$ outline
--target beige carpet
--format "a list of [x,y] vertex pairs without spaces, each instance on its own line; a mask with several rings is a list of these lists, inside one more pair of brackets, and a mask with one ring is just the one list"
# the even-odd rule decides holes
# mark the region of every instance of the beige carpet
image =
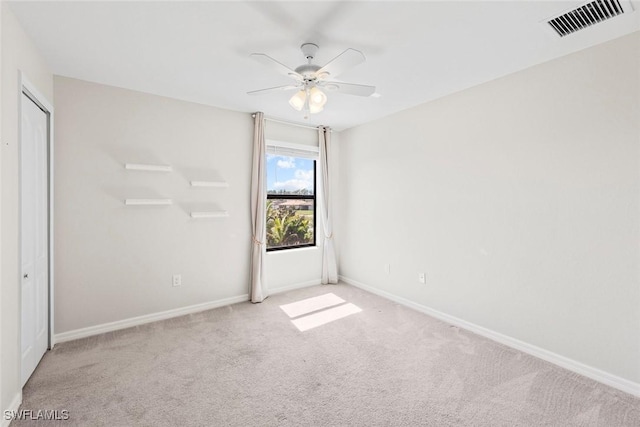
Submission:
[[[11,426],[35,425],[88,426],[607,426],[640,426],[640,400],[570,372],[348,285],[313,287],[272,296],[260,305],[245,303],[58,345],[45,357],[24,390],[23,409],[68,409],[70,420],[54,422],[14,421]],[[279,306],[330,292],[359,307],[362,311],[301,333]]]

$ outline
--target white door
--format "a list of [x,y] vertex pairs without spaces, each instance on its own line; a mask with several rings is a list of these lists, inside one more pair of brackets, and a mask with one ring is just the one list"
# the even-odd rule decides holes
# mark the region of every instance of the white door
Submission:
[[48,206],[48,115],[42,110],[26,95],[22,93],[21,136],[21,250],[22,274],[22,319],[21,330],[22,372],[22,386],[26,383],[38,364],[48,347],[49,313],[49,293]]

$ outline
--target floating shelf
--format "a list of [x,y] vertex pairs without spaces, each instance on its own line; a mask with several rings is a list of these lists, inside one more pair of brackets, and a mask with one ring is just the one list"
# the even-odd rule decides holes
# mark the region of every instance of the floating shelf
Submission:
[[206,212],[191,212],[190,214],[192,218],[218,218],[227,217],[229,216],[227,211],[210,211]]
[[126,199],[125,201],[125,205],[144,205],[148,206],[163,205],[171,205],[173,200],[169,199]]
[[192,187],[229,187],[228,183],[224,181],[192,181],[190,182]]
[[163,165],[143,164],[139,164],[127,163],[125,165],[125,169],[130,170],[144,171],[165,172],[171,172],[173,168],[169,165]]

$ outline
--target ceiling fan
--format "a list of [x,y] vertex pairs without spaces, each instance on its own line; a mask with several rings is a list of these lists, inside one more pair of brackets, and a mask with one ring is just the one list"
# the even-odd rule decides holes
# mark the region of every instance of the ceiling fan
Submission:
[[289,99],[289,104],[298,111],[304,110],[306,119],[308,115],[321,112],[327,101],[327,96],[324,91],[341,93],[359,96],[369,96],[375,93],[375,86],[346,83],[331,80],[348,69],[365,61],[366,60],[362,52],[351,48],[347,49],[324,66],[313,64],[313,60],[319,48],[315,43],[306,43],[301,45],[302,52],[308,62],[292,69],[265,54],[259,53],[254,53],[250,56],[283,75],[293,78],[296,83],[248,92],[249,96],[289,90],[299,90]]

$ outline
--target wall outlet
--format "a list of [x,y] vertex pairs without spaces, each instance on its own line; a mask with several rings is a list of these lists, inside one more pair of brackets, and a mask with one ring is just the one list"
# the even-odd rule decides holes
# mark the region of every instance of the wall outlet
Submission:
[[418,273],[418,279],[420,283],[425,284],[426,284],[426,273]]
[[172,279],[172,283],[173,287],[181,286],[181,275],[177,274],[174,274]]
[[386,274],[390,274],[390,264],[385,264],[384,267],[384,271]]

